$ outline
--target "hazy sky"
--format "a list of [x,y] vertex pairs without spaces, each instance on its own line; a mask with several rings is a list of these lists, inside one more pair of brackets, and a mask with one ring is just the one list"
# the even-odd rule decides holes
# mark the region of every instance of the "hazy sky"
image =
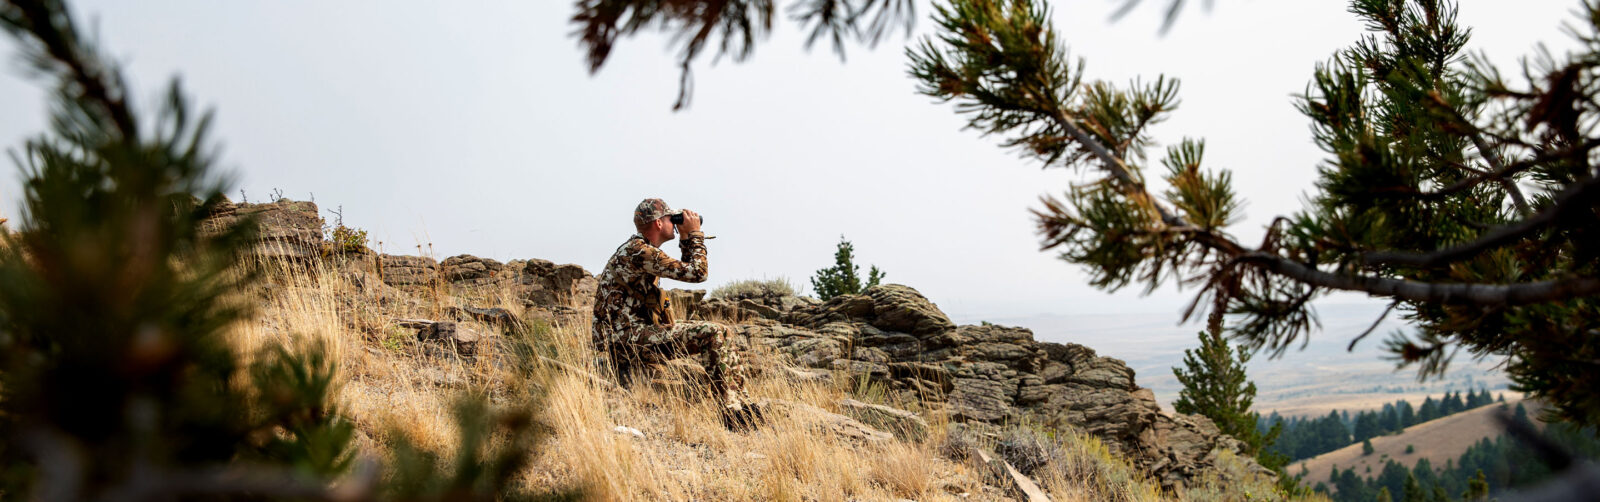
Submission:
[[[707,288],[741,278],[786,277],[799,286],[830,261],[840,234],[854,241],[861,265],[878,264],[893,282],[915,286],[959,321],[1050,314],[1139,312],[1174,318],[1189,294],[1169,288],[1142,299],[1137,288],[1110,295],[1087,286],[1078,269],[1039,251],[1029,210],[1042,194],[1060,194],[1077,174],[1024,161],[964,126],[952,108],[920,95],[906,74],[905,39],[896,37],[874,49],[853,46],[843,64],[824,45],[806,53],[801,29],[784,16],[749,62],[696,65],[693,107],[673,113],[678,73],[664,37],[652,34],[622,41],[601,73],[589,76],[571,32],[572,1],[544,0],[464,2],[327,1],[102,1],[73,2],[80,19],[95,19],[103,46],[121,59],[144,104],[173,76],[180,75],[197,101],[215,107],[225,166],[234,171],[250,201],[265,200],[273,189],[343,211],[346,224],[368,230],[385,253],[450,255],[467,253],[504,260],[533,257],[580,264],[593,273],[631,232],[630,211],[640,199],[653,196],[707,215],[712,273]],[[1180,77],[1182,105],[1172,119],[1152,131],[1163,144],[1188,136],[1206,138],[1208,166],[1232,168],[1248,217],[1232,231],[1252,242],[1270,217],[1297,209],[1322,155],[1309,141],[1308,121],[1294,111],[1292,95],[1304,90],[1315,64],[1363,35],[1359,24],[1338,1],[1221,1],[1208,13],[1192,5],[1166,37],[1156,35],[1165,1],[1150,0],[1118,24],[1107,20],[1120,1],[1055,0],[1053,22],[1074,56],[1085,57],[1090,79]],[[1578,1],[1466,1],[1460,19],[1475,30],[1472,45],[1508,69],[1538,42],[1571,45],[1558,30]],[[0,141],[10,149],[45,127],[46,107],[39,85],[20,78],[13,42],[2,42],[9,69],[0,78]],[[0,213],[16,215],[19,175],[0,176]],[[928,3],[920,2],[917,33],[931,31]]]

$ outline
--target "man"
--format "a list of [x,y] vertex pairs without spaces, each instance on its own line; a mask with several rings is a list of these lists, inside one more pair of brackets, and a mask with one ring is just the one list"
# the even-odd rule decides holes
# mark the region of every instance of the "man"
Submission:
[[[607,354],[619,378],[625,380],[637,365],[654,364],[684,355],[699,355],[711,382],[711,392],[721,405],[725,424],[731,428],[750,425],[759,414],[744,392],[745,377],[741,354],[728,342],[733,335],[729,327],[708,321],[674,321],[669,300],[659,286],[660,277],[696,284],[705,281],[708,273],[707,254],[699,215],[692,211],[672,210],[660,199],[650,198],[641,202],[632,215],[637,232],[616,250],[599,276],[594,305],[592,336],[597,350]],[[659,247],[677,236],[682,260],[672,258]],[[674,215],[681,215],[681,222],[675,225],[672,221]]]

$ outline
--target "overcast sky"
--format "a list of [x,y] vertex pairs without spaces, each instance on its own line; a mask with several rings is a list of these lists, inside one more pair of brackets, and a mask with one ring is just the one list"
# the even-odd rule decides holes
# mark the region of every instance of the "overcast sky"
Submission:
[[[825,47],[803,51],[803,32],[785,17],[747,63],[697,64],[692,108],[673,113],[678,73],[664,36],[650,35],[622,40],[603,71],[590,77],[568,24],[573,2],[556,0],[453,2],[340,1],[100,1],[73,2],[80,19],[95,19],[103,47],[123,61],[134,88],[148,105],[170,76],[180,75],[197,101],[215,108],[224,161],[251,202],[265,200],[273,190],[343,211],[346,224],[368,230],[386,253],[474,254],[503,260],[537,257],[597,270],[632,230],[630,212],[641,198],[656,197],[706,215],[712,276],[705,288],[740,279],[783,277],[803,287],[815,270],[828,266],[841,233],[854,242],[861,267],[876,263],[893,282],[915,286],[959,321],[1089,313],[1138,313],[1175,318],[1188,294],[1170,287],[1143,298],[1139,287],[1111,294],[1088,287],[1080,270],[1040,251],[1029,212],[1042,194],[1060,194],[1077,174],[1024,161],[970,130],[952,108],[917,94],[906,72],[905,39],[896,37],[874,49],[852,46],[844,64]],[[1362,36],[1361,26],[1338,1],[1220,1],[1207,13],[1194,1],[1168,35],[1156,35],[1165,1],[1150,0],[1117,24],[1107,20],[1117,0],[1055,0],[1053,21],[1072,54],[1086,59],[1089,78],[1124,83],[1132,77],[1180,77],[1182,104],[1172,119],[1152,131],[1164,145],[1185,137],[1206,138],[1208,167],[1231,169],[1248,218],[1231,230],[1252,242],[1270,217],[1298,209],[1322,155],[1309,141],[1308,121],[1292,108],[1316,64]],[[1572,45],[1558,30],[1578,1],[1466,1],[1459,19],[1474,28],[1472,44],[1508,70],[1540,41],[1559,48]],[[14,43],[5,39],[7,70],[0,78],[0,143],[11,149],[46,127],[46,105],[40,86],[21,78]],[[0,213],[16,216],[19,174],[0,176]],[[932,30],[927,2],[919,2],[918,35]]]

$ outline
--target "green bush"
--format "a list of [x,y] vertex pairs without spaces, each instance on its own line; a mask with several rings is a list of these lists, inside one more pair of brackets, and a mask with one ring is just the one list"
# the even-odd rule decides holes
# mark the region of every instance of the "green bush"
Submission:
[[324,226],[325,241],[324,256],[329,256],[351,254],[365,254],[368,250],[368,235],[366,231],[347,226],[343,223],[342,207],[330,211],[335,217],[334,223],[330,226]]
[[713,299],[739,300],[749,298],[779,296],[794,296],[796,292],[795,287],[785,278],[780,277],[772,279],[751,279],[732,282],[718,287],[710,293],[709,297]]
[[327,238],[330,244],[330,254],[358,254],[363,253],[367,250],[368,234],[365,230],[354,229],[340,224],[330,229]]

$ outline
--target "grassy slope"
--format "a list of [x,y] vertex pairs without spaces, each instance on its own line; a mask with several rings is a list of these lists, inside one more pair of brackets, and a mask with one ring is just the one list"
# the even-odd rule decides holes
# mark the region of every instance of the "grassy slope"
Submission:
[[[1413,466],[1419,459],[1426,458],[1437,468],[1442,468],[1447,460],[1455,460],[1472,445],[1483,438],[1496,436],[1504,432],[1493,415],[1498,408],[1498,404],[1481,407],[1413,426],[1398,435],[1384,436],[1371,439],[1374,452],[1369,455],[1362,455],[1363,447],[1358,443],[1296,463],[1290,467],[1289,472],[1298,473],[1304,468],[1308,469],[1307,482],[1311,484],[1320,481],[1326,482],[1332,466],[1337,465],[1341,471],[1353,466],[1358,474],[1366,475],[1370,466],[1372,475],[1380,472],[1385,462],[1392,459],[1408,467]],[[1531,415],[1538,413],[1538,404],[1533,401],[1523,401]],[[1413,453],[1404,453],[1408,444],[1414,447]],[[1509,405],[1514,407],[1515,403],[1508,400]]]

